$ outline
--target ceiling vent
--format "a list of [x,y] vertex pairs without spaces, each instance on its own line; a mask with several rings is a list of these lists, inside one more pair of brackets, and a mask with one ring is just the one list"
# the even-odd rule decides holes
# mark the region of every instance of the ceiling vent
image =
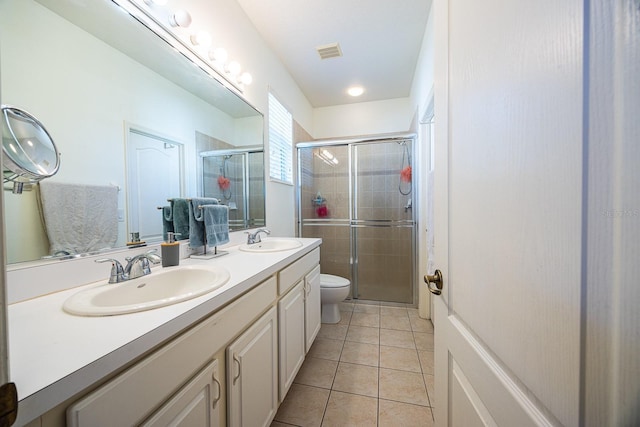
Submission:
[[342,56],[342,52],[338,43],[334,43],[325,45],[321,46],[318,46],[316,49],[321,59],[323,60],[331,58],[340,57]]

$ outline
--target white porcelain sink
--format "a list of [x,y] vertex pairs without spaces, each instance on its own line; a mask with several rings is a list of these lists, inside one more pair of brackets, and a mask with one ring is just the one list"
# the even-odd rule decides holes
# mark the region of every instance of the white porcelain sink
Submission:
[[239,250],[247,252],[261,253],[270,252],[275,252],[289,250],[298,248],[302,246],[302,242],[294,239],[274,238],[265,238],[261,242],[249,245],[247,244],[240,245]]
[[152,309],[185,301],[205,294],[224,285],[231,278],[229,273],[224,267],[210,266],[184,266],[175,268],[161,269],[154,269],[151,274],[120,283],[110,284],[105,281],[101,285],[78,292],[67,299],[63,305],[64,310],[72,314],[86,316],[105,316],[137,312]]

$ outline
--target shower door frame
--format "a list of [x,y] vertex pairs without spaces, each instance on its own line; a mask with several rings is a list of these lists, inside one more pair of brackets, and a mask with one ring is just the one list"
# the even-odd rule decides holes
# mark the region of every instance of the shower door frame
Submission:
[[350,264],[352,283],[352,299],[358,299],[358,254],[357,243],[358,228],[370,227],[411,228],[411,243],[412,265],[410,275],[412,302],[406,304],[418,307],[418,285],[416,281],[418,276],[417,230],[419,214],[417,210],[418,204],[415,196],[419,191],[419,185],[414,176],[411,182],[411,220],[366,220],[356,219],[357,209],[355,202],[358,196],[357,191],[357,158],[353,156],[357,151],[354,146],[369,144],[410,141],[411,145],[411,155],[415,160],[417,135],[413,133],[351,139],[342,139],[302,142],[296,144],[297,174],[298,178],[296,185],[298,232],[299,237],[303,237],[302,190],[302,163],[300,159],[300,148],[314,148],[334,146],[348,146],[348,157],[349,219],[341,218],[333,220],[316,219],[309,221],[309,225],[320,226],[348,226],[350,239]]

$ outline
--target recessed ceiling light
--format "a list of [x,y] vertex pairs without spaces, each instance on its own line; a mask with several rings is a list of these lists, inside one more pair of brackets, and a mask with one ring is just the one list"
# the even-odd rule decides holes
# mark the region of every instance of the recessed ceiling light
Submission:
[[347,93],[351,96],[356,97],[362,95],[364,92],[364,88],[360,86],[353,86],[349,88],[348,87]]

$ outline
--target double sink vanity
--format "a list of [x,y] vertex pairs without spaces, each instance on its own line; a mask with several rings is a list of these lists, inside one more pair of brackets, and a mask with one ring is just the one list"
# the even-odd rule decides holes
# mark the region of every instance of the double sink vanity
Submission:
[[274,417],[320,328],[320,296],[319,239],[267,239],[259,243],[229,247],[227,255],[209,260],[185,259],[176,267],[153,267],[151,274],[111,285],[104,280],[11,304],[8,311],[9,320],[11,381],[16,383],[20,400],[17,425],[46,426],[178,425],[237,426],[268,426]]

